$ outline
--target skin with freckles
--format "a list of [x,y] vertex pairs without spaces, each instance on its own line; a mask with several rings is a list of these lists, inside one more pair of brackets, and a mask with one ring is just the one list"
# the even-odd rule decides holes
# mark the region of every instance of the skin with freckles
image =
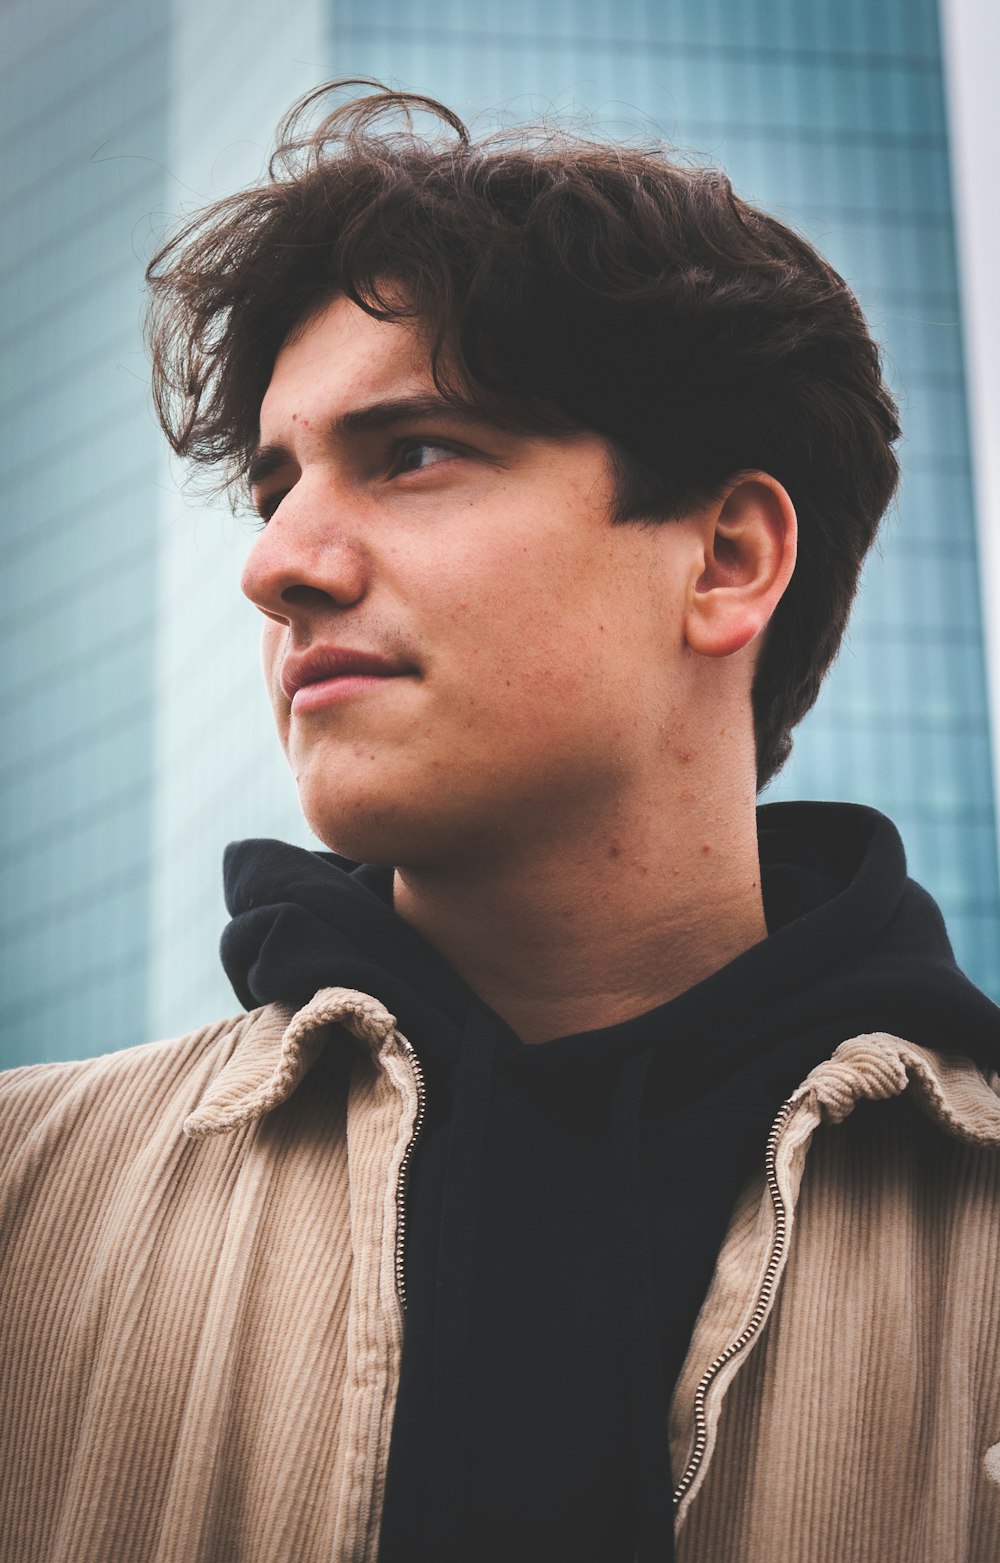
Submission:
[[[785,490],[765,473],[737,474],[725,492],[678,521],[613,525],[608,447],[592,432],[528,435],[437,406],[425,346],[410,325],[378,322],[339,298],[299,328],[278,355],[260,414],[260,444],[274,448],[253,497],[266,523],[246,563],[242,588],[264,614],[263,657],[269,695],[306,818],[323,843],[351,858],[395,866],[395,905],[527,1042],[614,1022],[672,997],[766,935],[759,885],[750,688],[760,637],[795,565],[795,516]],[[286,655],[332,646],[381,655],[396,676],[341,682],[330,700],[295,710],[281,679]]]

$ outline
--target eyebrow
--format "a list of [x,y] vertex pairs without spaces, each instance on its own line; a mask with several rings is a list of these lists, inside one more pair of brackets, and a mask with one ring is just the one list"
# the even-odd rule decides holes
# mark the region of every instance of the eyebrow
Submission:
[[[335,439],[383,430],[401,422],[430,417],[483,426],[497,422],[471,404],[449,402],[436,395],[421,395],[380,401],[340,413],[327,424],[327,433]],[[252,453],[246,467],[245,480],[251,490],[276,472],[295,460],[288,447],[276,443],[260,445]]]

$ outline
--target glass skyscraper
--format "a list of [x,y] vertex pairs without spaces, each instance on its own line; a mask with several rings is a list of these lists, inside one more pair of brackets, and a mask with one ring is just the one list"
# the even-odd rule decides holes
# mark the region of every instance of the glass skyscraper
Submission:
[[20,5],[0,19],[13,91],[0,99],[7,132],[3,201],[18,235],[0,293],[14,487],[4,526],[16,565],[3,610],[7,659],[3,874],[6,932],[3,1063],[95,1052],[189,1027],[237,1008],[217,964],[221,848],[234,836],[272,834],[310,844],[271,727],[257,667],[256,617],[235,584],[250,531],[222,510],[179,498],[148,411],[137,324],[143,260],[173,217],[259,175],[277,117],[298,93],[332,75],[368,75],[443,99],[477,128],[549,115],[608,137],[667,140],[683,155],[723,165],[740,192],[806,233],[852,283],[886,352],[889,377],[902,405],[904,486],[865,576],[849,636],[816,708],[799,730],[792,762],[766,795],[858,799],[886,810],[902,829],[912,872],[940,899],[961,964],[1000,998],[1000,898],[943,76],[936,0],[515,0],[499,9],[478,0],[341,0],[330,10],[299,0],[285,8],[277,41],[270,6],[87,7],[78,0],[57,24]]
[[0,342],[4,444],[3,583],[0,636],[5,673],[0,701],[0,887],[0,1053],[3,1063],[106,1050],[145,1031],[148,1011],[150,846],[153,800],[156,537],[155,521],[159,444],[146,412],[148,377],[135,326],[143,282],[134,244],[151,209],[161,202],[169,88],[169,26],[161,7],[129,0],[93,6],[77,1],[58,8],[18,4],[0,14],[0,168]]

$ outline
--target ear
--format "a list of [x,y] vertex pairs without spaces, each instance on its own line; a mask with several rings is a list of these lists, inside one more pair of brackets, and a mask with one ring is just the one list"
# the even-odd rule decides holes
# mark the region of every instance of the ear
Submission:
[[792,575],[796,559],[797,529],[795,510],[784,487],[765,472],[745,473],[694,517],[702,534],[701,570],[689,593],[685,622],[686,643],[695,651],[710,657],[728,656],[743,649],[765,628]]

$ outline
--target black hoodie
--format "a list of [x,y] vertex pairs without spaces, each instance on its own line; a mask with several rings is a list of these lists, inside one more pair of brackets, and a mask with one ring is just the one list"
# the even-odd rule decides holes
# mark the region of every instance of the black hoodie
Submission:
[[321,986],[345,986],[371,993],[390,1009],[422,1060],[428,1113],[413,1161],[409,1187],[404,1344],[383,1511],[379,1563],[628,1563],[672,1557],[672,1503],[666,1410],[739,1186],[761,1163],[768,1129],[785,1097],[845,1038],[880,1029],[995,1065],[1000,1055],[1000,1011],[958,971],[936,903],[907,876],[902,845],[893,824],[873,810],[853,805],[802,803],[765,805],[757,813],[768,938],[672,1001],[622,1024],[526,1047],[392,908],[392,873],[272,841],[246,841],[227,848],[224,883],[232,919],[222,939],[223,964],[242,1003],[307,1002]]

